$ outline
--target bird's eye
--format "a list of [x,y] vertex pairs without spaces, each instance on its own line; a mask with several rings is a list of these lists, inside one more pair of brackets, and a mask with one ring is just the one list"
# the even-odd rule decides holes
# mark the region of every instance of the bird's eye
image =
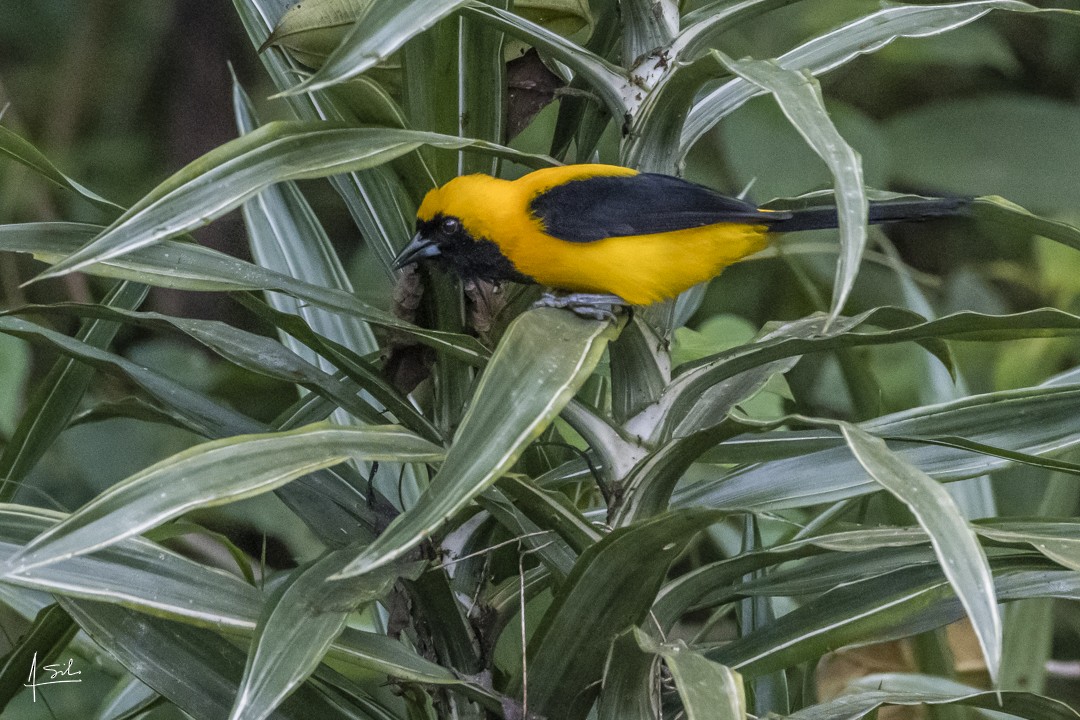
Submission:
[[446,218],[442,220],[440,227],[441,232],[446,235],[454,235],[461,231],[461,222],[456,218]]

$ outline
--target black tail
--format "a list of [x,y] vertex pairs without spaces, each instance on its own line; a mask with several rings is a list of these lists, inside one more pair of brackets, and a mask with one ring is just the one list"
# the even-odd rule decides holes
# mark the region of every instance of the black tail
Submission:
[[[964,215],[971,203],[971,199],[962,197],[944,198],[922,198],[908,197],[891,200],[871,201],[869,207],[869,223],[876,224],[898,222],[920,221],[935,218]],[[770,231],[781,233],[804,230],[828,229],[838,227],[837,210],[835,206],[811,207],[786,211],[787,218],[770,224]]]

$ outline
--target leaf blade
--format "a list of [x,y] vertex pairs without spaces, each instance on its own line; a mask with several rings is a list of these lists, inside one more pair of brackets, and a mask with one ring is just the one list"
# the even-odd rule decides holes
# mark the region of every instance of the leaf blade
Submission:
[[199,445],[165,460],[117,484],[59,524],[38,537],[5,563],[6,574],[20,574],[30,569],[100,549],[140,533],[196,507],[210,507],[271,490],[312,471],[335,465],[353,456],[376,460],[423,462],[441,459],[442,449],[396,426],[349,428],[318,424],[288,432],[232,437]]
[[[519,317],[508,329],[484,373],[446,459],[432,483],[415,506],[395,520],[384,534],[342,571],[340,578],[370,571],[403,555],[509,469],[526,446],[555,418],[592,371],[616,330],[608,321],[590,321],[565,312],[536,308]],[[518,390],[523,377],[530,378],[532,391],[523,397]]]
[[849,447],[862,467],[884,488],[907,506],[927,533],[943,571],[956,592],[969,616],[982,650],[992,682],[996,683],[1000,673],[1003,630],[988,561],[974,531],[960,513],[951,497],[940,484],[890,451],[884,441],[848,423],[841,423],[840,429]]

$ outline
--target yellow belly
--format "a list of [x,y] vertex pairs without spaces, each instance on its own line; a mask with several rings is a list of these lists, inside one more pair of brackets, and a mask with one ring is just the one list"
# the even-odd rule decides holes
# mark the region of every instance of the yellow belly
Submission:
[[694,285],[715,277],[727,266],[766,247],[769,241],[766,226],[726,223],[659,234],[616,237],[593,242],[573,243],[537,234],[514,243],[511,259],[520,271],[544,285],[565,291],[615,294],[634,305],[646,305],[675,296]]

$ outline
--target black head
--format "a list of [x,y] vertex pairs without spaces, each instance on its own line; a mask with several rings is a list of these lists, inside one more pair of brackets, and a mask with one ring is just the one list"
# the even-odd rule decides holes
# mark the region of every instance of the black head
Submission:
[[426,259],[433,259],[441,266],[452,271],[464,279],[478,279],[495,281],[508,280],[519,282],[532,282],[530,278],[519,273],[495,243],[487,239],[473,237],[459,218],[439,213],[429,220],[416,220],[416,234],[395,260],[395,269]]

